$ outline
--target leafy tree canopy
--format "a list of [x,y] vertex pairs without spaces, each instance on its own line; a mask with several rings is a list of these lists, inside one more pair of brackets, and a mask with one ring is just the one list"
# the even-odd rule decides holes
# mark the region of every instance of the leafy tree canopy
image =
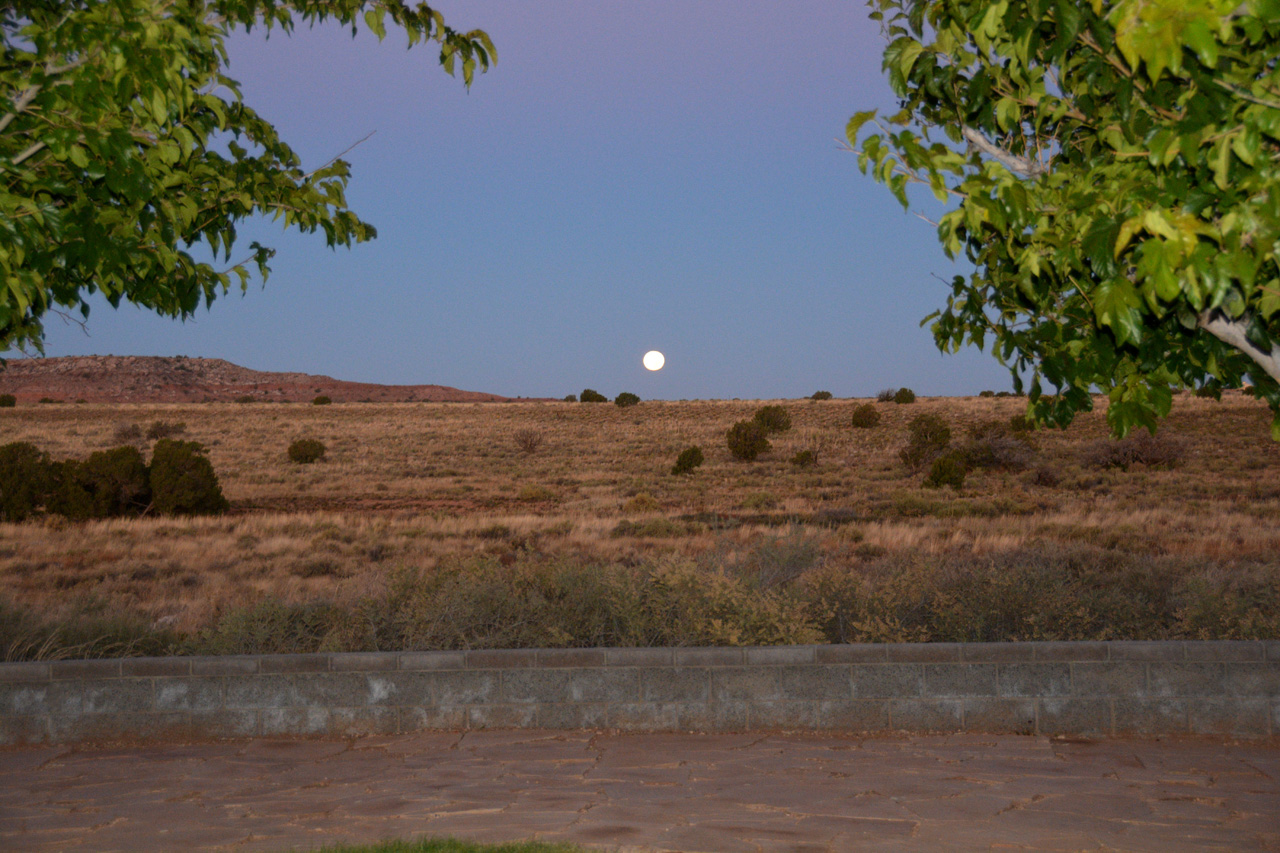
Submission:
[[[382,39],[389,24],[407,33],[409,44],[437,42],[443,67],[451,75],[460,67],[466,85],[495,59],[493,46],[484,31],[457,32],[447,27],[438,11],[393,0],[50,0],[0,5],[3,50],[0,54],[0,348],[43,346],[45,313],[69,308],[88,316],[87,296],[98,290],[115,306],[125,300],[168,316],[186,317],[237,282],[244,289],[253,268],[265,280],[273,250],[254,242],[246,257],[232,261],[238,221],[264,214],[305,232],[322,231],[331,248],[372,239],[376,231],[347,207],[344,195],[350,165],[339,158],[308,173],[270,123],[242,101],[237,82],[224,75],[226,37],[235,28],[292,31],[296,24],[334,20],[355,29],[364,25]],[[189,250],[199,243],[223,268],[195,259]]]
[[1236,387],[1247,375],[1275,413],[1271,432],[1280,441],[1280,72],[1280,0],[869,0],[888,38],[883,64],[902,109],[891,117],[859,112],[846,130],[860,163],[907,205],[907,185],[920,182],[950,206],[936,227],[947,254],[965,258],[976,267],[972,276],[954,278],[946,308],[926,319],[943,351],[989,342],[1021,391],[1026,371],[1033,414],[1045,423],[1066,425],[1076,412],[1090,409],[1092,387],[1109,393],[1108,422],[1120,436],[1139,425],[1154,430],[1178,387]]

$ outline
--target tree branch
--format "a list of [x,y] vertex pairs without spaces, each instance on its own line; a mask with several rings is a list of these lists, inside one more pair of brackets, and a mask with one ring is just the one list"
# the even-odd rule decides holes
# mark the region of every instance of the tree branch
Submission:
[[1199,315],[1197,325],[1227,344],[1242,352],[1258,364],[1269,375],[1280,383],[1280,345],[1274,345],[1269,353],[1253,344],[1247,337],[1247,323],[1242,319],[1233,319],[1217,310],[1206,310]]
[[1011,171],[1027,178],[1034,179],[1046,174],[1050,171],[1044,164],[1035,162],[1025,157],[1015,155],[1009,151],[996,145],[989,140],[980,132],[973,128],[966,126],[962,126],[962,135],[972,145],[982,152],[995,159]]

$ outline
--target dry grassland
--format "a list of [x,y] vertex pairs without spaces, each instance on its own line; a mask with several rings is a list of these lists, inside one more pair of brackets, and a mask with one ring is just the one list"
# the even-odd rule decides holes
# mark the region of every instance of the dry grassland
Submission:
[[[48,614],[88,597],[183,632],[201,630],[227,608],[269,598],[289,602],[358,600],[386,584],[389,572],[404,568],[429,569],[451,555],[488,554],[507,562],[533,551],[627,564],[675,553],[730,565],[772,538],[804,536],[823,565],[853,565],[887,555],[960,552],[1008,559],[1025,550],[1093,548],[1138,566],[1154,558],[1175,557],[1221,573],[1242,562],[1276,571],[1280,553],[1280,449],[1268,436],[1269,411],[1258,401],[1234,393],[1220,402],[1181,395],[1160,435],[1180,447],[1181,464],[1171,469],[1104,469],[1088,462],[1097,442],[1107,440],[1102,402],[1067,430],[1034,433],[1035,460],[1028,470],[974,470],[960,490],[928,488],[898,459],[911,417],[939,413],[961,439],[968,427],[1021,413],[1026,401],[1010,398],[923,398],[913,405],[876,404],[883,418],[874,429],[851,429],[850,412],[864,400],[783,401],[795,427],[773,438],[773,450],[754,463],[735,461],[724,446],[727,427],[750,416],[762,402],[646,402],[627,410],[604,404],[355,404],[31,405],[0,411],[0,443],[30,441],[59,459],[115,446],[121,426],[184,422],[182,438],[204,443],[233,509],[229,516],[207,519],[148,518],[75,524],[53,519],[0,526],[0,598]],[[285,454],[290,440],[318,438],[329,452],[317,465],[294,465]],[[700,444],[707,462],[689,477],[668,473],[680,450]],[[818,466],[800,469],[789,461],[804,448],[818,452]],[[536,433],[542,443],[530,454],[515,441],[520,430]]]

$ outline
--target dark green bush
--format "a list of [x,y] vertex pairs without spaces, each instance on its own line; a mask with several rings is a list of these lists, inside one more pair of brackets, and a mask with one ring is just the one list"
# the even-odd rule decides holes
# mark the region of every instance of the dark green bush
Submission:
[[287,453],[290,460],[299,464],[312,464],[325,456],[326,448],[323,443],[315,439],[298,439],[291,443],[288,448]]
[[251,395],[243,395],[236,398],[234,402],[241,404],[248,404],[257,402],[257,398]]
[[44,506],[52,484],[53,470],[47,455],[30,443],[16,442],[0,446],[0,520],[16,522],[25,520]]
[[576,394],[568,394],[563,399],[564,402],[574,403],[578,402],[578,398]]
[[765,428],[758,422],[753,420],[736,422],[727,432],[727,444],[732,455],[736,458],[748,461],[756,459],[760,453],[769,451],[771,447]]
[[622,392],[614,400],[616,406],[624,408],[636,405],[641,402],[640,398],[633,393],[627,392]]
[[910,435],[909,444],[900,451],[900,458],[910,468],[918,470],[929,464],[944,451],[950,442],[951,432],[945,421],[941,417],[931,414],[922,414],[914,418],[908,425]]
[[897,404],[910,404],[916,402],[916,395],[911,389],[903,387],[897,390],[893,397],[893,402]]
[[984,398],[994,398],[996,395],[994,391],[990,390],[984,390],[980,392],[979,397]]
[[211,463],[203,454],[203,447],[197,442],[185,442],[172,439],[160,439],[154,446],[151,467],[151,484],[154,508],[158,513],[166,515],[191,515],[220,514],[230,507],[223,495]]
[[763,406],[754,413],[753,420],[763,428],[767,434],[787,431],[791,429],[792,425],[791,417],[786,409],[780,405]]
[[790,461],[794,465],[803,468],[816,466],[818,461],[818,456],[816,451],[807,449],[797,452]]
[[187,425],[183,422],[169,422],[160,420],[156,420],[151,424],[146,433],[146,440],[153,441],[163,438],[168,438],[185,432]]
[[143,433],[141,428],[138,424],[121,422],[116,425],[113,433],[112,440],[115,444],[120,445],[138,443],[143,441]]
[[16,406],[16,398],[13,394],[9,394],[0,394],[0,408],[11,408]]
[[957,490],[961,488],[969,469],[964,452],[953,450],[934,459],[923,484],[927,487],[936,489],[945,485]]
[[58,400],[53,398],[47,397],[41,397],[38,402],[41,404],[55,404],[61,402]]
[[604,403],[608,402],[608,398],[593,389],[587,388],[578,396],[581,403]]
[[833,398],[832,392],[823,390],[820,390],[811,395],[810,399],[816,401],[829,400]]
[[317,395],[312,401],[312,405],[330,405],[333,401],[328,395]]
[[150,471],[139,450],[131,445],[92,453],[85,461],[68,460],[55,466],[54,482],[47,509],[73,520],[99,519],[139,515],[151,505]]
[[874,405],[870,403],[866,403],[855,408],[852,413],[851,420],[851,424],[853,428],[867,429],[876,427],[879,424],[881,417],[879,412]]
[[704,456],[699,446],[691,446],[680,453],[671,472],[672,475],[678,475],[690,473],[696,468],[702,465],[704,461]]

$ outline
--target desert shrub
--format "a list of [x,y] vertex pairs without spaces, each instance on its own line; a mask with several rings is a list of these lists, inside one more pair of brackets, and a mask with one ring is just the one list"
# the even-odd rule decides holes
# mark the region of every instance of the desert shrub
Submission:
[[686,525],[668,518],[661,517],[635,521],[624,519],[618,522],[609,534],[615,538],[625,537],[644,538],[673,538],[687,535],[692,531]]
[[777,496],[770,492],[764,491],[760,492],[756,492],[746,496],[741,503],[742,508],[750,510],[763,510],[772,509],[778,506],[780,502]]
[[1047,465],[1043,465],[1036,468],[1031,474],[1029,480],[1034,485],[1047,488],[1055,488],[1061,483],[1061,474],[1057,469]]
[[519,451],[527,455],[534,454],[543,443],[543,435],[537,431],[532,429],[525,428],[516,431],[513,435],[514,441]]
[[877,393],[876,398],[877,402],[893,402],[898,389],[894,388],[887,389],[883,389]]
[[542,502],[555,500],[557,496],[555,492],[544,486],[537,484],[527,484],[522,486],[517,495],[518,500],[526,502]]
[[234,402],[241,404],[248,404],[257,402],[257,398],[251,395],[242,395],[235,398]]
[[233,608],[221,615],[215,624],[192,639],[192,650],[199,654],[224,655],[255,654],[301,654],[335,650],[340,647],[337,640],[344,624],[344,614],[328,602],[294,603],[267,600],[248,606]]
[[916,402],[916,394],[909,388],[904,387],[897,390],[893,397],[892,401],[896,404],[910,404]]
[[117,445],[138,443],[143,441],[143,433],[141,427],[135,423],[118,423],[115,427],[112,436],[112,442]]
[[1194,390],[1194,395],[1198,398],[1211,398],[1217,400],[1221,400],[1221,394],[1223,389],[1221,384],[1215,380],[1207,382]]
[[224,497],[211,463],[203,454],[203,448],[199,443],[178,441],[174,439],[160,439],[154,444],[150,480],[154,510],[163,515],[191,515],[220,514],[230,507]]
[[951,432],[944,419],[935,414],[923,414],[915,417],[908,425],[910,436],[908,444],[900,451],[899,456],[906,465],[914,470],[918,470],[929,464],[944,451],[950,442]]
[[47,455],[30,443],[17,442],[0,446],[0,520],[15,522],[22,521],[34,514],[43,507],[52,484],[53,469]]
[[1135,433],[1122,440],[1104,440],[1095,442],[1085,448],[1083,461],[1086,466],[1097,468],[1118,468],[1124,472],[1136,464],[1151,468],[1173,468],[1181,464],[1185,452],[1183,442],[1164,435],[1153,435],[1144,431]]
[[636,394],[629,392],[622,392],[615,398],[614,402],[618,407],[623,408],[634,406],[641,402],[640,398]]
[[576,394],[568,394],[563,399],[564,402],[574,403],[578,402],[578,398]]
[[179,638],[171,632],[152,627],[150,620],[93,597],[86,597],[58,606],[53,614],[45,611],[38,614],[0,598],[0,661],[45,661],[71,659],[92,659],[167,655],[179,651]]
[[867,403],[855,408],[852,413],[851,420],[851,424],[853,428],[867,429],[876,427],[880,421],[880,413],[873,404]]
[[780,405],[771,405],[762,407],[756,411],[753,417],[753,421],[763,427],[766,433],[774,433],[783,432],[791,429],[792,425],[791,417],[785,408]]
[[922,484],[930,488],[939,488],[945,485],[957,490],[962,488],[965,477],[969,470],[965,453],[961,450],[953,450],[935,458],[931,464],[929,472]]
[[49,397],[42,397],[37,401],[41,404],[55,404],[60,402],[59,400]]
[[160,420],[156,420],[151,424],[146,433],[146,439],[150,441],[154,441],[161,438],[167,438],[184,433],[187,425],[183,422],[169,422]]
[[810,399],[816,401],[830,400],[834,397],[831,391],[820,390],[811,395]]
[[973,426],[969,431],[969,439],[960,449],[968,469],[982,468],[989,469],[1023,470],[1035,460],[1034,448],[1026,440],[1014,436],[1010,425],[996,420]]
[[288,447],[287,454],[289,459],[293,462],[299,464],[310,464],[318,461],[324,457],[326,452],[326,447],[320,440],[304,438],[293,441]]
[[799,525],[793,525],[782,535],[765,537],[740,559],[723,559],[724,569],[743,579],[751,589],[759,591],[775,589],[792,583],[821,562],[821,538],[818,534],[807,531]]
[[657,499],[647,492],[639,492],[624,503],[622,507],[623,511],[629,513],[651,513],[659,510],[661,506]]
[[758,421],[738,421],[727,431],[727,445],[732,455],[736,458],[748,461],[755,460],[761,452],[766,452],[771,449],[771,444],[767,438],[765,429]]
[[798,467],[804,468],[816,466],[818,461],[818,455],[816,451],[809,449],[798,451],[790,460],[792,464]]
[[1009,425],[1011,431],[1015,434],[1025,434],[1035,431],[1036,426],[1034,422],[1028,419],[1027,414],[1015,414],[1010,418]]
[[0,408],[12,408],[16,406],[16,397],[12,394],[4,393],[6,394],[0,394]]
[[994,398],[996,395],[994,391],[990,390],[984,390],[979,393],[979,398]]
[[581,403],[607,403],[609,398],[592,389],[587,388],[578,396]]
[[55,466],[48,510],[74,520],[99,519],[139,515],[151,505],[151,493],[149,468],[138,449],[130,445],[93,453],[83,462],[69,460]]
[[702,465],[704,461],[704,456],[699,446],[691,446],[680,453],[671,471],[671,475],[678,475],[690,473],[696,468]]
[[319,395],[312,399],[312,405],[330,405],[334,401],[327,395]]

